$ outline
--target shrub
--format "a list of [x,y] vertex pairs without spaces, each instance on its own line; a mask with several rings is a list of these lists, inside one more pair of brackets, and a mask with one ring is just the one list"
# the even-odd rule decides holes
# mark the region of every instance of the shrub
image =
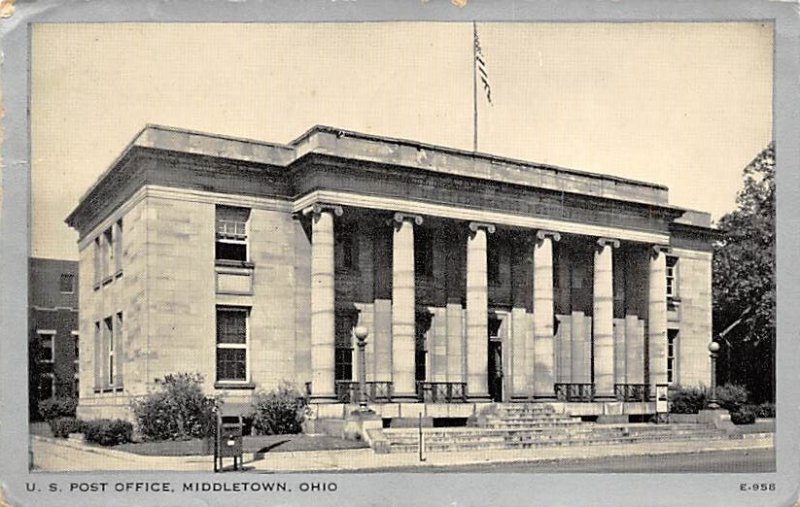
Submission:
[[269,393],[259,393],[254,403],[253,430],[256,434],[263,435],[300,433],[302,429],[301,425],[306,415],[308,407],[306,398],[295,388],[285,383]]
[[707,399],[707,394],[705,388],[693,387],[679,387],[673,391],[670,391],[670,399],[671,401],[670,412],[678,414],[696,414],[705,407]]
[[67,438],[70,433],[80,433],[83,429],[83,422],[73,417],[58,417],[49,421],[49,425],[51,429],[53,436],[57,438]]
[[717,401],[721,407],[732,412],[736,412],[747,403],[749,395],[748,391],[744,386],[735,384],[726,384],[716,389]]
[[132,406],[140,433],[146,440],[185,440],[193,438],[205,438],[213,435],[215,426],[214,398],[204,395],[201,387],[203,379],[199,374],[182,373],[165,376],[161,384],[161,390],[133,402]]
[[57,418],[69,417],[73,418],[76,416],[77,400],[76,398],[51,398],[51,399],[40,401],[38,405],[39,412],[44,420],[49,422],[50,421]]
[[105,446],[111,446],[131,442],[132,438],[133,427],[130,422],[119,419],[100,419],[98,420],[88,421],[83,423],[83,432],[86,440],[92,442]]
[[754,424],[756,417],[756,413],[752,408],[748,407],[740,407],[737,411],[731,412],[731,422],[738,425],[749,424]]
[[761,418],[775,418],[775,405],[767,402],[755,407],[755,411],[756,417]]

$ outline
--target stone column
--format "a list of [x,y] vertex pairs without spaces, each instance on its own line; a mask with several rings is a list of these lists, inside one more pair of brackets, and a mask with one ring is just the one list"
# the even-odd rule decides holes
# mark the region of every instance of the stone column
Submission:
[[614,385],[614,347],[613,324],[613,248],[618,248],[620,244],[618,240],[603,238],[599,238],[597,242],[594,255],[593,296],[593,344],[594,378],[596,397],[600,399],[611,399],[615,398]]
[[670,251],[669,247],[655,244],[650,251],[649,268],[648,327],[648,378],[651,394],[655,393],[656,384],[667,383],[666,366],[667,324],[666,299],[666,254]]
[[312,399],[319,401],[336,401],[335,382],[335,301],[334,226],[334,216],[341,216],[343,212],[341,207],[321,204],[315,204],[302,212],[312,216],[311,275],[311,341]]
[[394,397],[400,401],[416,400],[415,373],[415,334],[416,329],[415,302],[414,224],[421,225],[423,220],[421,216],[399,213],[394,214],[394,224],[392,266],[393,279],[392,292],[392,376],[394,391]]
[[553,241],[560,241],[561,235],[557,232],[539,230],[536,234],[536,241],[534,249],[533,306],[534,335],[533,346],[533,361],[528,366],[528,372],[533,374],[534,397],[541,399],[554,399],[554,327]]
[[470,234],[467,246],[467,272],[466,276],[467,348],[466,352],[467,374],[467,389],[469,398],[473,400],[488,400],[488,296],[487,255],[487,233],[495,233],[495,226],[491,224],[473,222],[469,224]]

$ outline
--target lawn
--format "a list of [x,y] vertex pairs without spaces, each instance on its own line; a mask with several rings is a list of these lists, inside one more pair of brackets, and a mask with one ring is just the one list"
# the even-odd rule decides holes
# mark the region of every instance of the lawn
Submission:
[[[362,448],[369,447],[366,443],[358,441],[350,441],[327,436],[317,435],[295,434],[297,435],[288,435],[248,436],[243,437],[243,452],[248,453],[265,453],[347,449]],[[115,446],[114,449],[142,455],[175,456],[208,455],[213,453],[212,448],[203,439],[193,439],[185,441],[169,441],[132,443]]]
[[[243,449],[245,453],[265,453],[347,449],[368,448],[367,444],[361,441],[350,441],[322,435],[295,434],[287,435],[245,436],[243,440]],[[117,450],[150,456],[184,456],[207,455],[213,454],[213,450],[202,438],[183,441],[139,442],[118,445],[110,448]],[[30,425],[31,433],[39,436],[52,437],[49,425],[43,422],[37,422]],[[94,445],[86,441],[85,445]]]

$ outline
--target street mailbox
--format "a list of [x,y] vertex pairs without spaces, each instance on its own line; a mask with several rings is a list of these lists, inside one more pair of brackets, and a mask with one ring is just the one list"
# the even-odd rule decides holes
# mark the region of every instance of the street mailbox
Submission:
[[222,470],[222,458],[233,458],[234,469],[238,469],[242,462],[243,448],[243,421],[241,415],[233,416],[223,416],[219,415],[217,419],[217,426],[215,452],[215,471]]
[[220,457],[241,457],[243,452],[242,448],[243,426],[241,418],[223,417],[220,430]]

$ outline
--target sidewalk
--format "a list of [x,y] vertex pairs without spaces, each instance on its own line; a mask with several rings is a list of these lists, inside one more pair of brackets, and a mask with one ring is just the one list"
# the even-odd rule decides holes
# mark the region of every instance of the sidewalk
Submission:
[[[266,453],[261,459],[253,460],[251,455],[245,455],[244,465],[247,470],[275,472],[333,472],[342,470],[385,469],[414,466],[431,467],[489,463],[525,462],[564,459],[588,459],[608,457],[675,454],[731,450],[766,449],[773,447],[773,433],[753,433],[740,439],[701,441],[680,441],[607,445],[451,452],[426,454],[426,461],[420,463],[418,453],[376,454],[370,449]],[[170,471],[212,471],[213,459],[209,456],[165,457],[143,456],[111,449],[98,448],[74,441],[35,436],[32,441],[35,467],[42,471],[135,470]]]

